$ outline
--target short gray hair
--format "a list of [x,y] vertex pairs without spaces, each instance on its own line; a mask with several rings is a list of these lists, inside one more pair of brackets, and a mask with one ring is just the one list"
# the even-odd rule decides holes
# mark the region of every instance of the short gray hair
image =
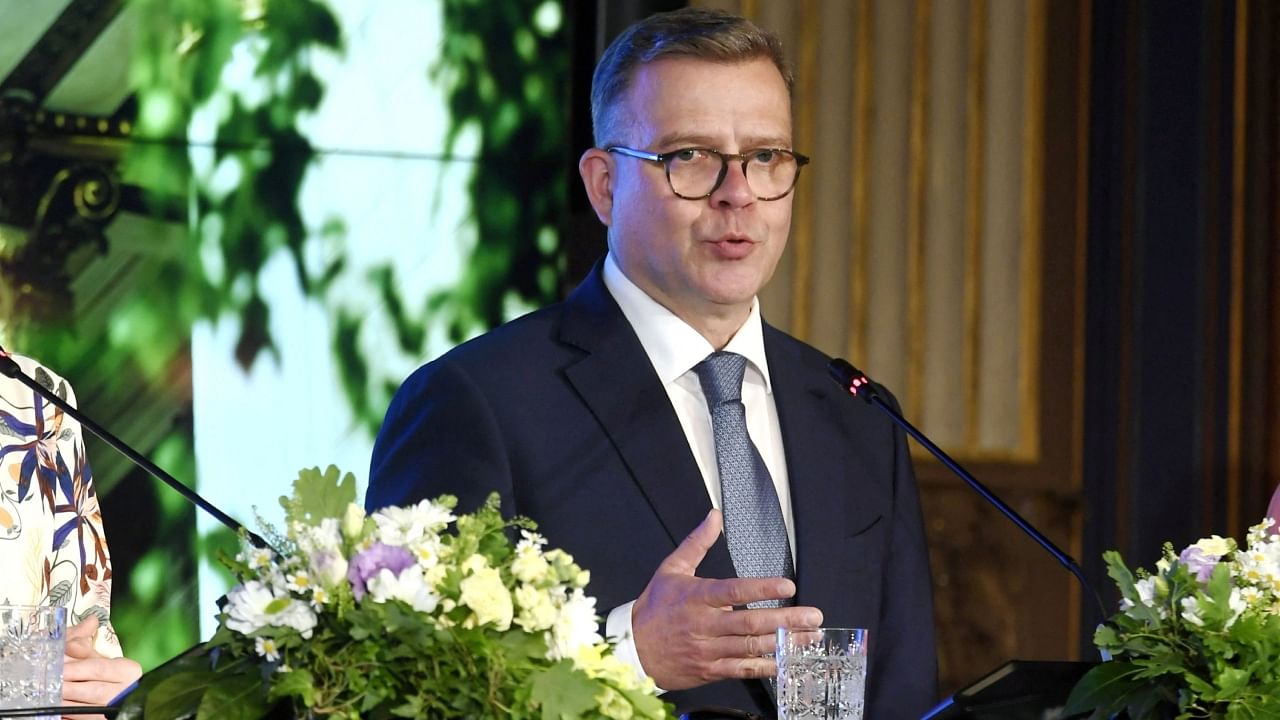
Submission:
[[747,19],[718,10],[698,8],[684,8],[679,10],[653,15],[629,27],[610,44],[596,66],[592,80],[591,107],[594,139],[598,147],[616,141],[617,125],[616,115],[621,98],[629,88],[636,72],[641,66],[663,58],[685,57],[723,63],[736,63],[761,58],[771,60],[779,71],[790,94],[794,82],[792,73],[785,59],[781,41],[775,34],[760,28]]

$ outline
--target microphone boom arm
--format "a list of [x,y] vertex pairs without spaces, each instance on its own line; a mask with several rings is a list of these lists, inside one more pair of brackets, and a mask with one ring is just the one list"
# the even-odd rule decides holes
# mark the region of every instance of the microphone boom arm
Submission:
[[42,386],[23,372],[20,367],[4,349],[0,346],[0,373],[21,383],[80,423],[85,428],[147,472],[167,485],[238,534],[243,532],[250,542],[259,548],[271,549],[270,545],[262,538],[210,503],[195,491],[185,485],[82,413],[72,405]]
[[944,465],[963,480],[974,490],[1043,548],[1078,579],[1081,585],[1094,600],[1103,618],[1108,617],[1099,595],[1085,577],[1078,563],[1009,506],[907,420],[881,397],[867,376],[843,359],[834,359],[828,365],[829,372],[839,385],[852,395],[880,409]]

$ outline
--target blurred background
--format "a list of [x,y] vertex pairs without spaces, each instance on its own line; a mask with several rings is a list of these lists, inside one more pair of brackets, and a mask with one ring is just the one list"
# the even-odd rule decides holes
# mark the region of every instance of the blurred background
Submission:
[[[461,340],[564,295],[603,252],[603,234],[577,181],[576,158],[591,143],[588,98],[593,63],[610,39],[636,18],[685,4],[652,0],[0,0],[0,342],[64,374],[89,415],[242,522],[279,519],[277,500],[300,468],[335,463],[365,483],[372,442],[392,393],[408,372]],[[1131,563],[1151,565],[1166,539],[1180,546],[1208,533],[1239,537],[1261,517],[1280,474],[1280,19],[1266,0],[1182,2],[1055,0],[722,0],[698,3],[742,13],[783,36],[796,70],[796,148],[816,158],[800,182],[790,249],[761,299],[766,319],[834,355],[846,356],[897,393],[911,419],[1075,558],[1113,606],[1099,554],[1117,547]],[[950,691],[1007,659],[1091,658],[1089,634],[1100,618],[1066,571],[934,462],[918,456],[934,574],[943,690]],[[211,558],[235,539],[95,439],[88,440],[116,574],[113,619],[127,652],[150,668],[207,636],[227,581]]]

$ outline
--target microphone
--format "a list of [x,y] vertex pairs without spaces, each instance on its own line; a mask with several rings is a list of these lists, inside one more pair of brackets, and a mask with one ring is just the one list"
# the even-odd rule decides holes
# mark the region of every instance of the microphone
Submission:
[[942,463],[1043,548],[1076,577],[1083,588],[1095,600],[1102,618],[1106,618],[1107,614],[1100,597],[1084,576],[1083,572],[1078,563],[1040,532],[909,422],[880,396],[875,386],[866,375],[844,359],[836,358],[828,364],[829,373],[838,384],[853,396],[879,408]]
[[0,346],[0,373],[21,383],[64,412],[128,459],[154,477],[158,479],[238,534],[243,532],[254,546],[264,549],[273,549],[267,542],[152,462],[86,416],[73,406],[26,375],[17,363],[4,348]]

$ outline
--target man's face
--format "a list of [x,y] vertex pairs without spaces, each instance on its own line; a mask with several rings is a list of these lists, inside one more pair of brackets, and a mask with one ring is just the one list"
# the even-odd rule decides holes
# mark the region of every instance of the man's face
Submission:
[[[700,200],[681,199],[672,192],[661,165],[615,154],[604,156],[611,165],[611,206],[601,216],[609,226],[609,246],[624,273],[648,294],[697,329],[709,318],[743,321],[758,290],[769,280],[783,251],[789,233],[793,194],[774,201],[759,201],[743,175],[741,162],[730,160],[725,179],[711,196]],[[733,153],[759,148],[792,148],[791,103],[782,77],[771,61],[761,58],[731,65],[677,57],[656,61],[639,68],[617,114],[622,130],[618,143],[659,154],[692,146]]]

